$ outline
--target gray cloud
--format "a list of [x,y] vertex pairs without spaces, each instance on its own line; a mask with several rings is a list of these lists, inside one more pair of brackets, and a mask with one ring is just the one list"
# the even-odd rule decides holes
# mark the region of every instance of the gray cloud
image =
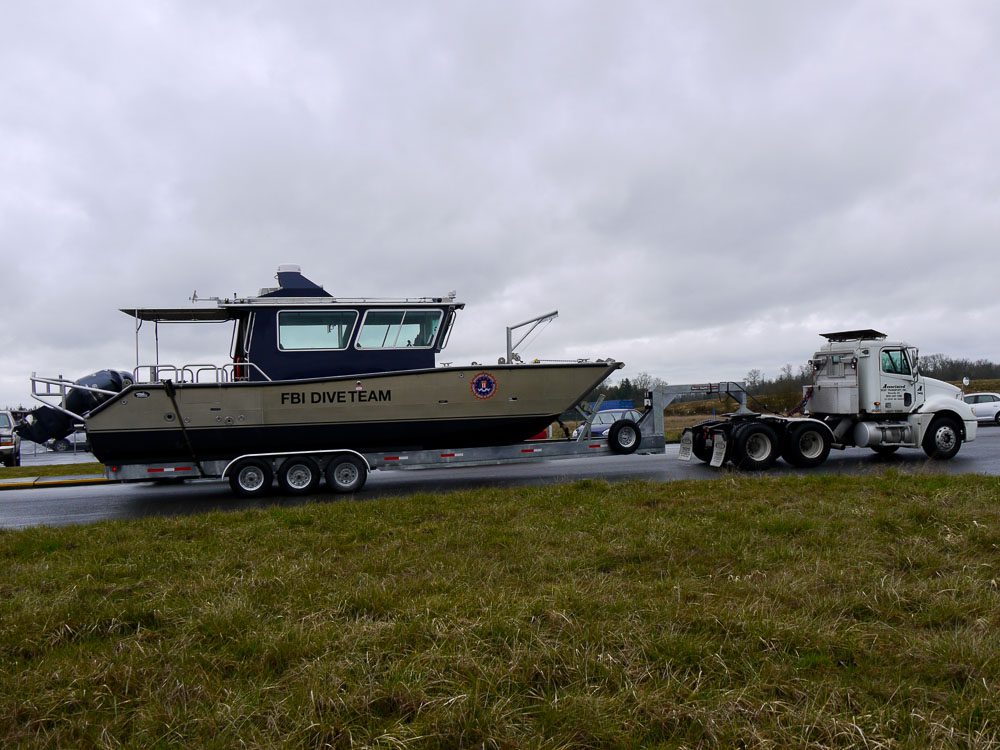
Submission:
[[[671,381],[740,377],[753,366],[769,371],[807,359],[821,330],[871,325],[909,339],[926,351],[1000,359],[989,325],[997,316],[994,243],[999,235],[1000,75],[995,40],[1000,10],[988,2],[927,2],[514,4],[144,3],[14,7],[0,32],[0,237],[8,316],[0,337],[0,402],[25,402],[30,371],[76,373],[134,363],[131,325],[117,307],[181,303],[191,294],[249,293],[270,282],[277,263],[294,262],[336,294],[419,295],[457,290],[469,305],[444,360],[488,360],[503,352],[503,325],[558,307],[562,315],[531,347],[533,357],[615,356]],[[177,359],[202,359],[227,346],[170,332]]]

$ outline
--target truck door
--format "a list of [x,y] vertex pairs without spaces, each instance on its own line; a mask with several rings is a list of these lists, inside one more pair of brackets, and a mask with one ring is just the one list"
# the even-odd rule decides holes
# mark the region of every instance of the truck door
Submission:
[[906,349],[899,347],[885,347],[880,350],[880,410],[884,413],[909,413],[918,405],[923,402],[923,394],[916,392],[917,379],[913,373]]

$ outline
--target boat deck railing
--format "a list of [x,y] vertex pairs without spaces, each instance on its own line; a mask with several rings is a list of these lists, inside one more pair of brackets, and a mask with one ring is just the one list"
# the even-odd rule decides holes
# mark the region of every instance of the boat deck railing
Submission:
[[135,382],[152,384],[168,380],[178,383],[217,383],[215,384],[249,381],[251,369],[268,381],[272,380],[260,367],[251,362],[240,362],[221,365],[198,363],[182,365],[162,364],[140,365],[133,370]]
[[[133,369],[133,383],[125,382],[126,387],[134,384],[153,384],[168,380],[178,383],[227,383],[248,381],[251,368],[268,381],[272,379],[255,364],[247,362],[220,365],[206,364],[172,365],[168,364],[142,365]],[[60,375],[56,377],[46,377],[31,373],[32,394],[34,400],[65,414],[78,421],[84,421],[86,417],[66,409],[64,405],[67,393],[75,389],[109,397],[117,395],[117,391],[79,384]]]

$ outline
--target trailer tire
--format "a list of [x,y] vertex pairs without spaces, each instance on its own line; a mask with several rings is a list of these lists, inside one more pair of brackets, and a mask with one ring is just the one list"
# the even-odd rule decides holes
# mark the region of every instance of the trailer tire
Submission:
[[356,492],[362,489],[367,480],[368,468],[362,460],[352,455],[344,455],[333,458],[326,467],[325,475],[328,486],[335,492],[343,494]]
[[278,481],[283,493],[291,495],[305,495],[314,492],[319,483],[321,476],[320,468],[314,459],[306,457],[290,457],[283,462],[278,471]]
[[233,467],[229,476],[230,486],[234,493],[245,498],[256,498],[266,495],[271,491],[273,480],[273,470],[268,462],[260,459],[249,458],[238,461]]
[[763,422],[751,422],[735,428],[733,436],[732,457],[734,465],[741,470],[761,471],[770,468],[777,461],[779,450],[779,443],[777,434],[773,428]]
[[928,431],[923,440],[923,449],[930,458],[938,460],[949,460],[957,454],[961,446],[961,428],[955,419],[942,414],[933,420]]
[[621,455],[627,455],[635,452],[641,444],[641,430],[633,420],[622,419],[615,422],[608,431],[608,445],[612,452]]
[[831,440],[828,432],[814,424],[807,423],[792,426],[787,430],[782,456],[789,464],[802,468],[810,468],[823,464],[828,457],[831,449]]

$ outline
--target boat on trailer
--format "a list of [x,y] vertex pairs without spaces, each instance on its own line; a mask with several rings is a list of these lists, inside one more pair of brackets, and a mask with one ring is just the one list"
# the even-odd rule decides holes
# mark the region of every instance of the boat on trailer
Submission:
[[[46,422],[85,424],[94,455],[107,466],[231,461],[234,457],[338,452],[405,451],[514,444],[536,435],[574,406],[623,364],[615,360],[522,363],[512,350],[508,328],[508,352],[494,365],[440,366],[435,358],[446,346],[458,312],[465,307],[454,296],[396,299],[338,298],[303,276],[298,266],[280,266],[277,275],[278,287],[261,290],[258,296],[208,300],[215,305],[178,308],[122,308],[136,320],[136,336],[144,323],[232,323],[231,361],[223,365],[138,365],[132,373],[111,372],[106,384],[97,374],[74,382],[33,376],[33,394],[44,403],[23,430],[35,440]],[[74,397],[87,399],[88,409],[78,412],[69,407]]]

